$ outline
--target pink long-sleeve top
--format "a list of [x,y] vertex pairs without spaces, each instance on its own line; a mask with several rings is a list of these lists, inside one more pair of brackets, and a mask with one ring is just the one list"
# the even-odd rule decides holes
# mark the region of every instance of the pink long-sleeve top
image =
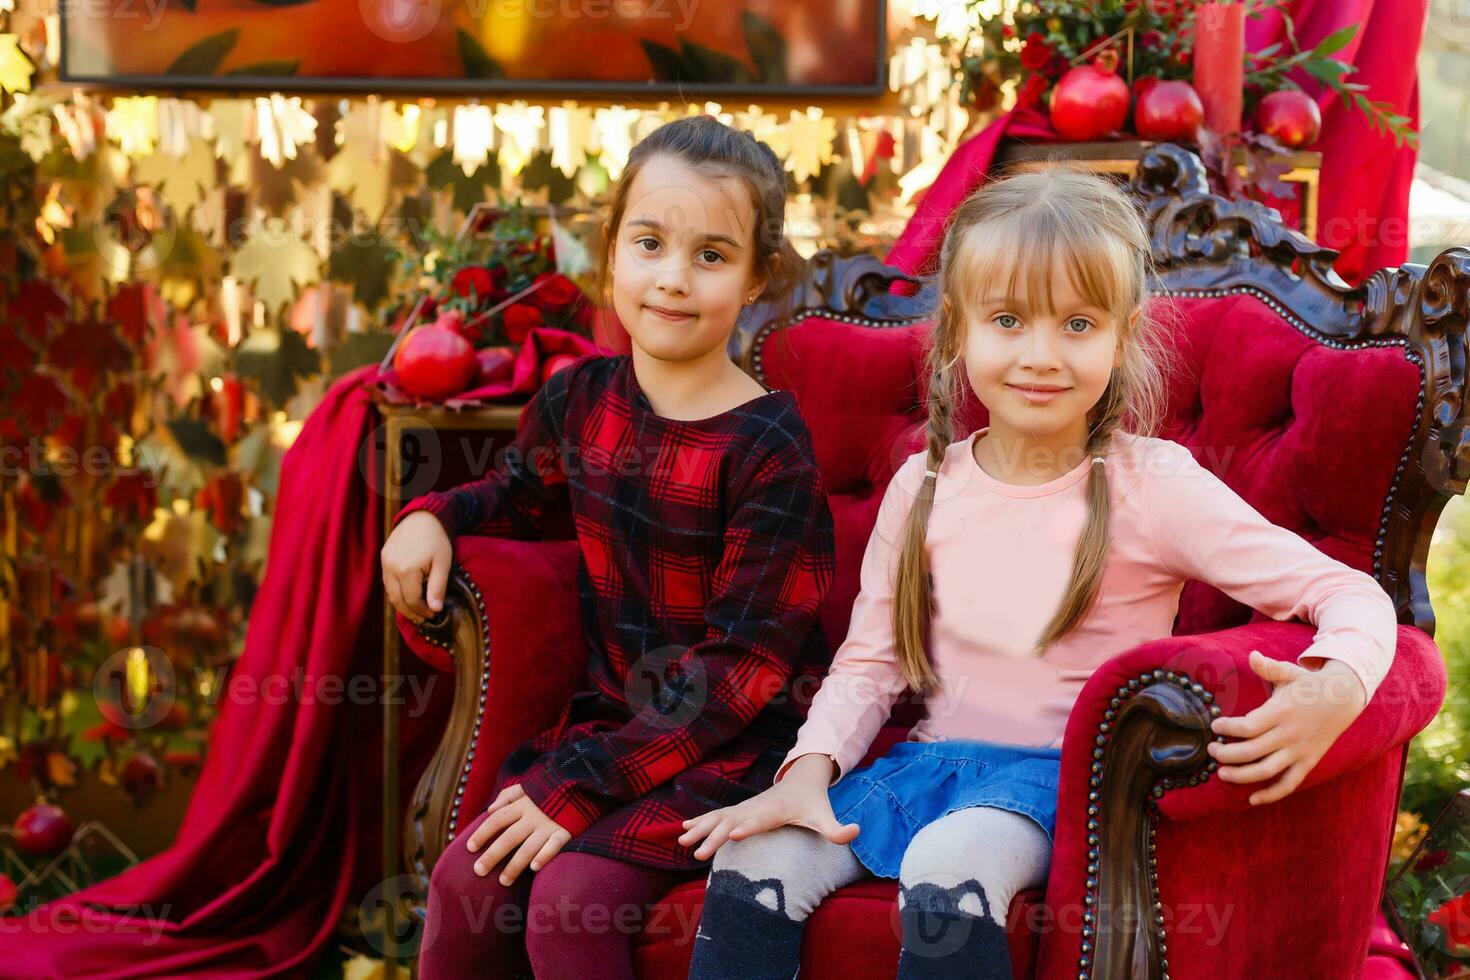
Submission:
[[[1392,601],[1371,577],[1320,552],[1293,532],[1269,522],[1177,442],[1117,432],[1105,454],[1112,508],[1111,539],[1097,603],[1076,629],[1039,655],[1033,646],[1060,604],[1086,514],[1086,492],[1091,456],[1068,473],[1036,486],[1006,483],[985,472],[974,459],[973,445],[989,427],[949,446],[940,468],[926,542],[936,597],[929,655],[940,684],[926,699],[927,715],[906,734],[909,741],[962,738],[1014,744],[1059,746],[1069,713],[1091,671],[1113,656],[1142,642],[1170,635],[1185,581],[1202,580],[1276,620],[1303,619],[1316,626],[1314,641],[1299,658],[1340,659],[1358,676],[1370,698],[1386,674],[1397,637]],[[905,521],[925,475],[926,453],[907,459],[888,486],[865,552],[849,631],[776,778],[804,753],[827,753],[836,763],[834,782],[861,761],[905,686],[895,656],[891,623],[893,579]]]

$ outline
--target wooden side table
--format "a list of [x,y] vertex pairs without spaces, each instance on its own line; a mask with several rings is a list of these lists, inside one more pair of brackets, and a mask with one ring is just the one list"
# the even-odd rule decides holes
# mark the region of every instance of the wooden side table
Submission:
[[[515,434],[524,403],[493,404],[456,410],[437,406],[394,405],[380,400],[378,405],[384,442],[383,467],[379,488],[383,497],[384,537],[391,531],[394,516],[405,503],[424,493],[448,488],[487,472],[490,457],[483,455],[487,444],[507,443]],[[383,881],[402,874],[399,832],[399,715],[395,698],[384,698],[382,706],[383,738],[382,775],[383,840],[382,845]],[[382,689],[391,691],[400,667],[401,640],[392,606],[384,600]],[[390,902],[384,905],[385,936],[398,937],[397,908]],[[397,977],[398,957],[394,948],[383,949],[387,979]],[[463,452],[460,457],[446,449],[457,442]],[[476,460],[484,460],[487,468],[477,467]]]
[[[1003,140],[997,150],[994,162],[999,165],[1036,161],[1060,160],[1077,161],[1098,172],[1117,175],[1125,179],[1132,178],[1141,157],[1157,142],[1138,140],[1042,143],[1030,144],[1014,140]],[[1319,189],[1322,154],[1314,151],[1294,151],[1283,161],[1289,168],[1280,180],[1296,188],[1299,216],[1298,229],[1315,241],[1318,225]],[[1237,146],[1235,156],[1238,168],[1244,172],[1244,149]]]

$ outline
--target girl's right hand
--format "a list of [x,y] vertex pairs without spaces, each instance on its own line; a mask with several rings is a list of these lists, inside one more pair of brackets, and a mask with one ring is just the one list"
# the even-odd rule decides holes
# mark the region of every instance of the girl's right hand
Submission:
[[687,846],[701,840],[705,842],[694,851],[695,858],[702,860],[711,856],[728,840],[739,840],[789,824],[806,827],[819,833],[835,844],[846,844],[859,835],[859,824],[838,824],[827,793],[834,764],[826,754],[808,753],[796,758],[780,781],[759,794],[735,805],[718,809],[682,823],[687,828],[677,841]]
[[[414,511],[402,519],[388,537],[380,553],[384,587],[389,601],[394,608],[416,623],[428,618],[439,611],[442,607],[453,555],[453,543],[440,521],[429,511]],[[427,596],[423,587],[427,577]]]

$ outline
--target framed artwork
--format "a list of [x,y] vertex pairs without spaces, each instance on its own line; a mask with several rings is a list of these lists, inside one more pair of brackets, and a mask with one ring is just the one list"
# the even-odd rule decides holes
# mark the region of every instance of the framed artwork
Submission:
[[567,92],[677,99],[683,96],[878,95],[886,84],[886,0],[91,0],[62,4],[60,81],[136,90],[394,91],[451,94]]

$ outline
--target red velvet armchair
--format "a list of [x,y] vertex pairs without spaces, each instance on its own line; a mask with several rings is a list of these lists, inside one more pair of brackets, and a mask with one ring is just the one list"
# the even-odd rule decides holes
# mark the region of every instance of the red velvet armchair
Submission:
[[[1266,516],[1378,580],[1396,603],[1401,624],[1395,663],[1370,705],[1296,793],[1280,802],[1252,809],[1246,787],[1221,784],[1206,751],[1211,716],[1249,712],[1270,693],[1245,664],[1250,649],[1291,659],[1311,641],[1310,624],[1272,621],[1198,581],[1185,586],[1173,635],[1126,651],[1095,671],[1071,714],[1065,738],[1055,850],[1047,888],[1018,896],[1008,922],[1016,978],[1350,978],[1363,968],[1382,889],[1408,741],[1437,713],[1446,689],[1423,572],[1429,539],[1445,500],[1466,488],[1470,451],[1464,432],[1470,250],[1450,249],[1429,265],[1385,270],[1351,290],[1330,270],[1334,254],[1285,227],[1269,209],[1210,196],[1197,157],[1165,145],[1145,158],[1130,188],[1149,212],[1163,307],[1182,363],[1164,436],[1180,441]],[[456,677],[456,698],[439,750],[418,785],[406,826],[409,869],[423,882],[447,842],[483,807],[500,760],[517,742],[550,723],[583,676],[573,541],[523,542],[466,536],[459,542],[447,609],[421,629],[400,619],[411,649]],[[834,649],[845,634],[861,556],[888,478],[918,443],[922,318],[931,284],[905,278],[872,257],[813,259],[795,315],[745,323],[735,341],[749,370],[770,385],[796,391],[828,486],[837,530],[838,573],[823,619]],[[832,895],[809,921],[802,975],[851,979],[892,977],[899,953],[895,881],[869,879]],[[703,891],[697,879],[672,890],[638,936],[640,974],[661,980],[685,977]],[[867,759],[901,738],[923,705],[905,698]],[[983,408],[971,405],[969,427],[984,424]]]

